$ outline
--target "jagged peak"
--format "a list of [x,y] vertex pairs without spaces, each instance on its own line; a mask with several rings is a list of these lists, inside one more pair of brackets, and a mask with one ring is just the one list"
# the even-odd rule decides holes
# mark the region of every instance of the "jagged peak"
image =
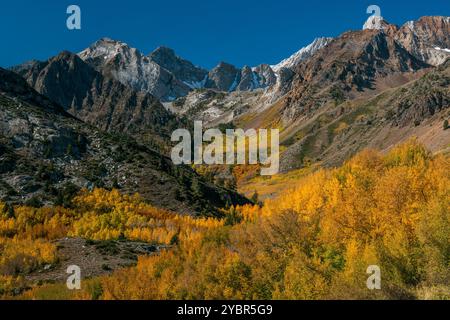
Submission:
[[370,16],[366,21],[363,26],[363,30],[381,30],[383,27],[384,22],[385,24],[384,18],[380,16],[372,15],[374,16]]
[[167,68],[166,64],[169,63],[177,63],[186,64],[192,67],[195,67],[191,62],[177,55],[174,49],[164,46],[160,46],[152,52],[147,56],[149,59],[162,66]]
[[105,37],[98,40],[86,49],[77,54],[79,57],[84,60],[98,58],[103,58],[104,60],[108,60],[114,57],[118,54],[125,49],[132,49],[125,42],[114,40],[110,38]]
[[283,68],[290,68],[294,66],[298,63],[312,56],[316,52],[330,43],[334,39],[329,37],[321,37],[314,39],[314,41],[308,45],[302,48],[298,51],[289,57],[290,58],[285,59],[276,65],[271,66],[272,70],[276,72]]
[[[147,56],[151,59],[151,60],[156,62],[158,64],[164,64],[163,60],[176,62],[178,64],[184,65],[185,67],[192,68],[196,68],[194,69],[199,70],[202,72],[208,72],[201,67],[195,65],[190,61],[186,59],[185,59],[177,54],[174,49],[164,46],[160,46]],[[167,66],[163,65],[163,68]]]

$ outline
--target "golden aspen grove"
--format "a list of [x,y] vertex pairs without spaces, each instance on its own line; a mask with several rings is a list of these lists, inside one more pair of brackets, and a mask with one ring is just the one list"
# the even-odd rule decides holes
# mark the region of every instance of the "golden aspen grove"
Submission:
[[[0,225],[0,295],[4,298],[29,299],[303,299],[450,299],[450,174],[449,157],[442,154],[433,155],[414,139],[384,154],[366,149],[338,168],[319,170],[299,180],[297,186],[275,199],[267,200],[262,206],[252,205],[232,207],[223,211],[223,218],[193,218],[158,209],[144,202],[138,195],[126,196],[115,190],[109,191],[101,189],[80,192],[69,207],[45,207],[38,209],[25,206],[10,207],[2,202]],[[53,241],[64,237],[75,237],[94,240],[126,239],[167,245],[167,249],[152,255],[139,257],[136,265],[118,270],[110,274],[83,280],[81,290],[69,291],[63,283],[29,283],[25,275],[45,265],[58,262],[57,249]],[[368,265],[379,265],[382,273],[382,290],[369,291],[366,286]]]

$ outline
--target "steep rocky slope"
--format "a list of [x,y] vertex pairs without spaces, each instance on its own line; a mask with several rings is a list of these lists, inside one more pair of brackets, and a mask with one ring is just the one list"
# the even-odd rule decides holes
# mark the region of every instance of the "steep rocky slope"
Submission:
[[76,55],[69,52],[64,52],[46,61],[34,64],[24,69],[15,69],[15,71],[25,78],[30,85],[37,91],[63,107],[68,112],[84,121],[94,125],[102,130],[112,132],[123,132],[141,136],[147,136],[156,141],[168,141],[171,131],[180,126],[178,119],[165,109],[158,100],[148,93],[139,92],[110,77],[100,73],[82,60]]
[[147,200],[156,206],[173,210],[180,213],[201,214],[218,214],[218,208],[230,203],[246,203],[247,200],[230,190],[226,190],[206,182],[188,167],[173,165],[170,159],[122,134],[105,133],[67,113],[63,108],[33,90],[26,82],[15,73],[0,68],[0,197],[6,201],[16,203],[27,203],[31,205],[40,205],[48,203],[67,204],[71,194],[80,187],[91,188],[95,187],[118,188],[123,192],[131,194],[138,192]]

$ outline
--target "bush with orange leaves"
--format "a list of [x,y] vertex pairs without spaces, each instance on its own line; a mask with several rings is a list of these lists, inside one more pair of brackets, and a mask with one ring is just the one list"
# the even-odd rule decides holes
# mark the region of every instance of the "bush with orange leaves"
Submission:
[[[27,224],[33,217],[16,209],[16,221],[4,220],[0,224],[0,234],[53,237],[65,232],[70,235],[96,239],[108,239],[122,236],[151,242],[172,243],[171,249],[149,257],[140,257],[137,266],[117,271],[109,276],[95,279],[74,298],[111,299],[407,299],[450,298],[450,173],[449,158],[443,155],[432,155],[414,139],[384,155],[370,149],[360,153],[339,168],[320,170],[298,181],[298,186],[275,199],[267,200],[263,207],[247,206],[227,209],[223,220],[191,218],[156,209],[146,204],[137,196],[125,196],[115,191],[96,190],[82,192],[75,201],[75,208],[68,211],[56,208],[37,212],[35,224]],[[375,264],[381,268],[381,290],[369,290],[366,283],[368,276],[367,267]],[[28,297],[42,297],[58,291],[57,287],[33,288]]]
[[[264,207],[243,207],[232,213],[233,217],[241,217],[240,222],[210,230],[194,241],[183,242],[175,249],[157,256],[140,259],[136,268],[117,272],[113,275],[102,279],[103,298],[112,299],[365,299],[450,298],[450,175],[448,158],[442,155],[432,155],[413,139],[385,155],[370,150],[362,152],[337,169],[321,170],[300,181],[297,187],[276,199],[267,201]],[[368,276],[366,271],[369,265],[379,265],[383,282],[381,290],[369,290],[366,283]]]

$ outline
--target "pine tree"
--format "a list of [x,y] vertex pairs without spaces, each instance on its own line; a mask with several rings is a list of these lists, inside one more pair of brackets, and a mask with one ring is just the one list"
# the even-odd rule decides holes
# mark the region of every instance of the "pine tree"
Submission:
[[256,190],[255,191],[253,195],[252,194],[251,200],[254,204],[258,204],[259,200],[259,196]]

